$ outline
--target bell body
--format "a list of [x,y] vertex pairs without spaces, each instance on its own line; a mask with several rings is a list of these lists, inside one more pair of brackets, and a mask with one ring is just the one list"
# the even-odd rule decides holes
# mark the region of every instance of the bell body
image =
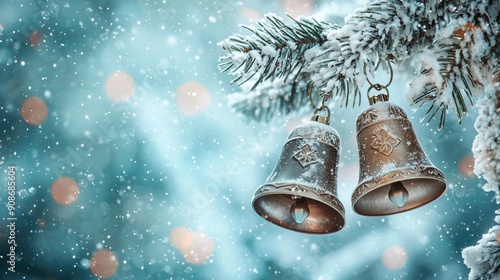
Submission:
[[[331,233],[339,230],[344,226],[345,218],[344,207],[338,199],[336,182],[339,157],[339,147],[340,139],[337,132],[328,125],[315,121],[311,121],[295,128],[288,137],[276,166],[264,185],[257,189],[252,200],[253,209],[265,219],[275,224],[291,230],[307,233]],[[298,206],[306,205],[307,211],[298,210]]]
[[360,169],[358,185],[352,196],[353,210],[362,215],[372,216],[387,215],[407,211],[426,204],[438,198],[446,190],[446,182],[444,174],[431,163],[422,148],[417,138],[411,123],[403,109],[395,104],[387,101],[387,97],[383,98],[379,95],[370,99],[371,106],[364,110],[357,118],[357,141],[359,153]]

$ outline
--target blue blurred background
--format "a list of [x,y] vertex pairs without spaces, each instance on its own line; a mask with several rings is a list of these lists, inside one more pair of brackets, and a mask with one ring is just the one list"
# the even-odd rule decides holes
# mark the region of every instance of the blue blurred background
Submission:
[[[218,73],[218,57],[225,54],[216,43],[235,33],[246,33],[238,24],[251,24],[270,11],[282,16],[315,15],[317,19],[339,23],[365,1],[300,1],[296,0],[250,1],[150,1],[146,0],[124,1],[2,0],[0,4],[0,165],[2,169],[0,192],[0,279],[94,279],[98,277],[118,279],[466,279],[468,271],[461,258],[461,249],[474,244],[493,224],[495,202],[492,194],[481,191],[482,181],[472,174],[471,147],[475,135],[473,111],[460,126],[452,115],[443,131],[437,131],[437,123],[421,123],[424,112],[409,108],[404,97],[412,73],[395,72],[395,79],[390,88],[392,101],[404,106],[431,161],[446,174],[449,184],[447,192],[437,201],[413,211],[386,217],[371,218],[358,215],[351,210],[350,198],[358,179],[358,154],[355,142],[355,119],[364,106],[345,109],[333,103],[332,125],[342,138],[338,183],[338,197],[345,205],[347,225],[342,231],[327,235],[312,235],[293,232],[268,223],[253,211],[250,203],[253,193],[272,171],[288,134],[294,127],[308,118],[311,112],[279,117],[268,123],[250,123],[226,106],[227,95],[238,91],[237,86],[228,84],[233,77]],[[16,257],[15,272],[9,271],[8,187],[8,166],[16,166]],[[62,178],[71,193],[57,192]]]

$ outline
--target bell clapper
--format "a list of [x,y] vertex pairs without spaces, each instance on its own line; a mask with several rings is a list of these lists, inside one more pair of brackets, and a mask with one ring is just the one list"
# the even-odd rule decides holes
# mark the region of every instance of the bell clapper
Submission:
[[403,207],[406,203],[408,199],[409,195],[409,194],[407,190],[400,181],[396,182],[395,182],[390,185],[389,198],[393,203],[400,207]]
[[307,202],[307,200],[302,197],[298,196],[293,196],[291,197],[297,201],[292,205],[290,209],[290,213],[295,222],[300,223],[304,222],[304,221],[309,215],[310,214]]

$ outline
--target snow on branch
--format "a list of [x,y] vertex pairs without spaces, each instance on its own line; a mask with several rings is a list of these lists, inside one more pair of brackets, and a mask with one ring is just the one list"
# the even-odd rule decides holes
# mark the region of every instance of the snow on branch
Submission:
[[[468,110],[467,104],[473,107],[473,96],[478,96],[483,93],[482,89],[485,83],[487,70],[482,63],[471,64],[469,56],[475,56],[469,51],[473,48],[471,41],[467,42],[463,40],[466,35],[458,36],[455,32],[452,36],[442,39],[440,43],[421,51],[416,60],[420,74],[411,82],[409,91],[406,97],[407,101],[411,104],[418,104],[420,108],[422,105],[430,103],[426,115],[430,122],[440,110],[439,125],[440,130],[444,127],[446,113],[449,108],[456,112],[460,123],[463,116],[467,114]],[[480,37],[482,33],[476,33],[476,37]],[[468,35],[469,38],[473,36]]]
[[[476,175],[485,179],[487,183],[482,187],[486,191],[495,191],[497,203],[500,203],[500,66],[497,65],[489,85],[486,89],[485,95],[477,102],[478,116],[474,125],[478,133],[474,141],[472,149],[475,159],[475,166],[474,171]],[[490,229],[488,233],[483,235],[482,239],[478,241],[477,245],[463,249],[462,254],[465,264],[471,269],[469,275],[469,280],[490,279],[500,279],[500,224],[500,210],[496,210],[497,217],[495,219],[497,224]]]
[[[429,104],[428,117],[440,116],[440,126],[444,126],[444,119],[449,108],[456,113],[459,120],[468,112],[467,103],[473,103],[473,98],[484,87],[484,74],[498,57],[498,48],[493,48],[497,43],[499,24],[498,13],[500,9],[497,0],[452,0],[448,1],[434,0],[375,0],[356,10],[345,19],[345,26],[340,26],[317,21],[309,17],[300,17],[287,24],[278,16],[270,14],[258,23],[258,27],[244,26],[252,35],[234,35],[218,44],[228,53],[220,59],[220,70],[237,76],[233,81],[242,84],[248,81],[253,83],[248,95],[263,81],[283,78],[283,84],[294,82],[301,72],[307,72],[315,87],[325,95],[342,97],[343,101],[355,103],[366,78],[363,71],[364,65],[371,72],[381,59],[407,65],[413,60],[418,71],[407,101],[418,106]],[[431,52],[433,56],[424,56]]]
[[[481,94],[484,81],[483,73],[490,55],[490,48],[496,42],[485,40],[485,35],[495,34],[491,27],[499,25],[491,25],[485,8],[492,1],[477,1],[473,3],[462,1],[388,1],[375,1],[356,11],[346,19],[346,25],[327,34],[328,42],[322,45],[321,54],[311,62],[312,79],[315,85],[321,86],[322,90],[340,95],[348,95],[352,92],[357,93],[365,80],[363,69],[366,64],[371,70],[377,60],[395,60],[401,63],[407,60],[415,60],[420,73],[413,82],[407,98],[410,104],[430,104],[427,114],[431,120],[440,110],[440,128],[444,126],[445,118],[448,107],[456,112],[459,120],[467,113],[467,102],[473,105],[472,96]],[[353,86],[346,90],[341,86],[346,80]]]
[[493,191],[496,193],[497,203],[500,203],[500,68],[499,66],[493,76],[492,87],[487,89],[485,94],[477,103],[478,116],[474,124],[475,128],[478,133],[474,141],[472,149],[475,159],[475,166],[474,171],[477,176],[485,178],[486,184],[482,187],[486,191]]
[[[462,250],[462,256],[465,263],[470,270],[468,278],[470,280],[475,280],[486,279],[491,280],[500,278],[500,252],[499,239],[500,225],[496,225],[491,228],[488,233],[483,235],[482,239],[478,241],[477,245],[468,247]],[[497,216],[495,220],[500,224],[500,216]],[[498,209],[495,214],[500,214]]]
[[323,34],[324,29],[334,29],[339,27],[335,25],[316,21],[315,19],[307,17],[300,17],[296,19],[292,19],[292,23],[288,24],[283,23],[283,19],[274,14],[267,14],[262,20],[258,22],[259,27],[251,26],[242,26],[253,34],[251,35],[233,35],[218,44],[227,52],[227,55],[220,58],[219,68],[224,72],[229,71],[230,74],[238,76],[232,82],[244,83],[250,80],[254,82],[252,90],[263,81],[284,77],[283,82],[287,82],[289,76],[294,73],[293,81],[305,65],[306,51],[315,46],[323,44],[326,38]]

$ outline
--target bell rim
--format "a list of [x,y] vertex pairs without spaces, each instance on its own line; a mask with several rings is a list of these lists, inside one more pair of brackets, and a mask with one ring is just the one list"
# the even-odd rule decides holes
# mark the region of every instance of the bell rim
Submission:
[[[373,178],[370,180],[366,180],[358,184],[351,197],[351,205],[354,212],[364,216],[386,216],[406,212],[428,204],[436,200],[443,195],[446,191],[448,183],[442,171],[433,166],[427,166],[424,168],[420,168],[420,171],[412,169],[397,169],[385,174],[381,177],[377,178]],[[390,184],[397,182],[402,182],[412,180],[417,179],[427,179],[443,182],[443,188],[441,192],[427,201],[418,205],[419,206],[412,207],[396,212],[377,214],[364,213],[356,210],[356,204],[363,196],[376,190],[385,187]],[[392,176],[396,174],[401,174],[405,176],[414,176],[403,180],[400,180],[405,177]],[[394,178],[386,181],[384,179],[389,176]]]
[[[292,231],[310,234],[329,234],[337,232],[343,229],[346,223],[345,208],[339,199],[333,194],[327,191],[320,193],[315,191],[311,186],[303,184],[292,184],[288,183],[284,184],[275,183],[273,184],[265,184],[260,186],[255,192],[251,202],[253,210],[261,217],[273,224]],[[266,196],[272,196],[274,195],[286,195],[303,197],[317,201],[327,206],[337,213],[342,219],[340,224],[337,229],[330,231],[312,232],[286,226],[282,224],[276,223],[272,220],[264,218],[261,212],[257,211],[256,206],[257,200]],[[298,191],[299,189],[304,189],[305,186],[312,191]],[[299,187],[295,190],[285,189],[288,187],[292,188]],[[328,200],[324,198],[328,196]]]
[[[305,197],[318,200],[327,205],[335,205],[341,209],[345,214],[345,208],[341,202],[333,193],[326,191],[322,192],[318,192],[314,191],[314,187],[312,187],[306,184],[302,183],[291,184],[291,183],[282,184],[276,183],[272,184],[268,183],[260,186],[256,191],[252,199],[252,202],[261,197],[270,195],[281,194],[287,194],[292,196],[296,196]],[[312,191],[310,192],[300,190],[292,191],[294,190],[285,189],[284,191],[277,193],[265,193],[271,191],[271,189],[267,190],[263,190],[264,188],[269,187],[274,188],[274,190],[279,190],[283,188],[289,187],[293,188],[295,187],[303,189],[302,185],[308,188]],[[332,204],[321,198],[322,196],[328,196],[332,200],[336,202]],[[321,199],[315,199],[320,197]],[[330,207],[335,208],[336,207]]]

